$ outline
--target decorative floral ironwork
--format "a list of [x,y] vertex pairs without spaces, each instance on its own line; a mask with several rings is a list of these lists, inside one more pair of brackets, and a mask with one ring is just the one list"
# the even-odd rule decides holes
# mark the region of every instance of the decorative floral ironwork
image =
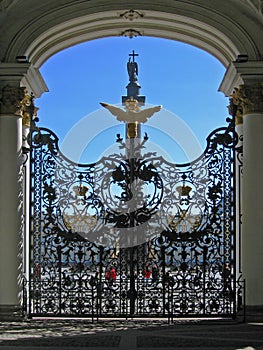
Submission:
[[[154,153],[143,151],[142,147],[146,141],[127,147],[119,135],[120,153],[100,159],[97,163],[84,165],[71,162],[60,152],[56,135],[47,129],[34,127],[31,137],[31,234],[32,250],[30,266],[31,270],[29,293],[29,310],[30,315],[93,316],[165,316],[210,315],[233,316],[236,311],[235,277],[235,207],[234,203],[235,193],[234,149],[237,142],[233,121],[229,119],[229,125],[216,130],[209,135],[205,152],[196,160],[187,164],[172,164]],[[115,269],[116,279],[109,281],[106,275],[110,268]],[[146,266],[152,273],[146,280],[144,273]]]

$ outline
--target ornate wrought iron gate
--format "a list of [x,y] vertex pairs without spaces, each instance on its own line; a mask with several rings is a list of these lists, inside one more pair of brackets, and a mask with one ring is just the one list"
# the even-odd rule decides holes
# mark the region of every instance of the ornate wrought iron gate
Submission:
[[235,254],[235,184],[234,157],[236,138],[233,121],[229,121],[229,125],[216,130],[209,135],[205,152],[194,162],[182,165],[171,164],[154,153],[142,151],[145,146],[146,138],[139,144],[126,146],[119,137],[120,152],[90,165],[75,164],[65,158],[59,149],[57,136],[48,129],[35,127],[31,135],[31,192],[30,275],[27,287],[28,298],[27,311],[30,316],[132,317],[235,316],[237,309],[237,297],[240,293],[236,281]]

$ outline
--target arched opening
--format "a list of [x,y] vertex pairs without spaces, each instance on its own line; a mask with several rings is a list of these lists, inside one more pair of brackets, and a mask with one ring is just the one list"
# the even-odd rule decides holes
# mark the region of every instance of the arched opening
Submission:
[[[47,128],[33,128],[31,150],[31,222],[33,241],[28,283],[30,312],[32,316],[60,315],[89,317],[93,314],[99,316],[161,317],[196,316],[235,316],[237,308],[238,289],[235,278],[234,207],[230,189],[233,185],[233,167],[234,123],[229,124],[210,133],[205,151],[200,150],[196,156],[175,164],[145,146],[156,130],[150,129],[144,137],[117,135],[118,151],[89,160],[97,146],[90,147],[85,164],[77,159],[72,159],[58,148],[57,136]],[[190,99],[192,108],[189,115],[201,125],[203,110],[198,111],[198,89],[202,90],[206,107],[209,90],[214,83],[200,77],[213,72],[214,62],[209,62],[210,56],[196,49],[180,44],[173,48],[174,43],[163,39],[146,38],[133,43],[133,49],[139,50],[153,66],[148,68],[145,81],[149,80],[148,90],[152,87],[154,104],[165,98],[169,101],[169,94],[179,85],[176,95],[183,114]],[[50,112],[57,118],[58,129],[70,119],[70,113],[79,114],[77,105],[93,105],[95,86],[98,100],[104,95],[114,103],[123,68],[114,71],[113,67],[120,59],[121,52],[129,54],[131,47],[124,44],[128,39],[109,38],[84,44],[72,63],[74,47],[68,51],[68,58],[73,70],[60,64],[63,73],[58,77],[58,66],[53,66],[53,82],[74,87],[66,98],[62,92],[62,105],[67,104],[59,122],[57,116],[60,105],[55,98]],[[185,145],[190,141],[190,149],[196,147],[182,128],[183,118],[176,117],[175,125],[169,124],[166,111],[155,141],[162,148],[162,128],[167,131],[178,128]],[[100,114],[91,114],[91,118],[78,129],[69,143],[71,150],[78,146],[81,137],[85,137],[94,123],[105,129]],[[86,71],[87,62],[91,69],[80,85],[78,77]],[[179,66],[182,72],[176,80],[174,67]],[[113,138],[114,128],[108,128],[109,133],[101,136]],[[42,301],[38,304],[34,295],[35,290]],[[143,86],[143,79],[137,69],[138,80]],[[76,87],[85,93],[81,100]],[[96,81],[97,74],[102,77],[101,84]],[[194,72],[202,74],[194,80]],[[77,77],[76,83],[72,83],[73,74]],[[93,57],[91,53],[93,44],[95,48]],[[51,288],[55,296],[50,298]],[[106,68],[101,68],[105,62],[106,57]],[[72,108],[70,112],[68,102]]]
[[[104,101],[113,104],[120,104],[121,96],[126,93],[126,87],[128,80],[126,65],[130,52],[134,49],[138,52],[139,74],[138,78],[141,85],[141,93],[146,96],[146,103],[153,105],[160,104],[164,107],[160,118],[163,122],[152,125],[169,134],[172,139],[180,144],[180,138],[178,132],[181,124],[186,124],[200,145],[199,149],[191,156],[191,160],[199,155],[206,146],[206,138],[211,131],[224,124],[227,116],[227,98],[217,90],[224,74],[225,68],[220,62],[207,52],[193,46],[172,40],[149,37],[124,38],[110,37],[89,41],[64,50],[47,60],[40,70],[50,90],[37,103],[40,108],[39,115],[41,120],[41,124],[50,128],[56,132],[61,142],[72,129],[77,134],[76,139],[84,138],[86,142],[84,146],[90,145],[86,151],[90,156],[82,161],[87,162],[97,161],[104,150],[110,146],[112,142],[106,142],[107,132],[103,123],[105,112],[100,110],[99,102]],[[171,159],[179,164],[189,161],[175,144],[169,144],[166,137],[166,154],[174,147]],[[153,141],[158,143],[158,134],[151,129]],[[70,145],[68,155],[71,159],[74,152]],[[119,129],[115,133],[120,133],[123,126],[119,125]],[[92,127],[99,125],[99,130]]]
[[[34,35],[35,39],[32,40],[32,28],[28,27],[24,28],[18,35],[16,40],[10,48],[7,57],[11,57],[17,52],[18,40],[20,43],[20,50],[24,51],[36,67],[40,67],[47,59],[55,53],[67,47],[89,40],[111,36],[129,35],[129,29],[134,30],[134,35],[140,35],[166,38],[188,43],[203,49],[216,57],[227,67],[230,62],[233,61],[240,52],[247,52],[252,58],[257,54],[248,35],[243,32],[231,21],[225,17],[206,8],[191,4],[185,5],[181,8],[170,8],[163,4],[163,8],[156,10],[149,10],[146,3],[145,5],[147,9],[137,9],[135,10],[119,9],[107,11],[105,5],[103,11],[99,12],[99,7],[96,12],[82,16],[76,16],[73,11],[70,14],[65,10],[64,16],[69,18],[60,23],[60,16],[55,23],[49,18],[40,18],[39,20],[46,23],[36,29]],[[27,39],[30,32],[31,40]],[[152,4],[152,8],[156,7]],[[21,44],[24,46],[23,50]]]

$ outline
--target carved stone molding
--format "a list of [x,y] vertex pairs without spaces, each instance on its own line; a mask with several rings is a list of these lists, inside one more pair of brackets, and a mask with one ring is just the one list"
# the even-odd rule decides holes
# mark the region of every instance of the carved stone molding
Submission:
[[136,19],[144,17],[144,14],[142,12],[132,9],[129,10],[124,12],[119,15],[121,18],[128,19],[126,20],[132,21]]
[[0,3],[0,11],[4,11],[3,12],[8,10],[12,5],[16,5],[14,4],[18,1],[16,0],[1,0]]
[[243,115],[251,113],[263,113],[263,83],[255,83],[257,84],[245,85],[241,85],[237,88],[234,89],[234,91],[232,95],[233,102],[238,108],[242,110],[243,114]]
[[126,30],[120,33],[122,34],[119,35],[124,36],[131,38],[139,36],[142,36],[142,33],[134,29],[128,29]]
[[6,85],[8,86],[4,86],[0,92],[1,96],[0,97],[0,114],[11,115],[18,115],[20,114],[19,107],[20,109],[21,100],[24,98],[25,94],[25,87],[20,87],[10,86]]

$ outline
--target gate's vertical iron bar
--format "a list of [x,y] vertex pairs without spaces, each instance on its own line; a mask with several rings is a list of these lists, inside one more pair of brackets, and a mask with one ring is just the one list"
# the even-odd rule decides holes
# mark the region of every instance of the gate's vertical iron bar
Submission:
[[33,209],[32,205],[32,197],[34,193],[34,190],[32,185],[33,171],[33,166],[34,162],[32,144],[32,134],[30,129],[30,153],[29,162],[30,174],[29,187],[30,185],[29,192],[30,190],[29,199],[29,233],[28,231],[29,237],[29,241],[28,262],[29,266],[27,267],[28,269],[28,296],[29,310],[28,308],[29,317],[31,317],[32,313],[32,306],[33,300],[31,290],[32,286],[31,285],[32,281],[31,270],[32,262],[33,264],[32,254],[35,248],[32,238],[34,230],[33,227],[33,221],[32,216],[33,218],[32,209]]
[[[134,264],[134,245],[137,246],[135,240],[135,234],[134,237],[130,237],[129,242],[130,240],[131,246],[129,249],[130,265],[130,316],[133,316],[135,312],[135,305],[136,291],[135,287]],[[132,198],[136,197],[137,193],[132,193],[137,191],[137,187],[135,183],[135,161],[134,146],[135,139],[133,138],[129,138],[130,144],[130,173],[128,179],[129,177],[129,188],[131,192]],[[135,208],[130,209],[130,227],[131,229],[132,227],[135,232],[135,214],[134,212]]]
[[[102,308],[101,310],[102,304],[102,300],[103,284],[104,280],[102,276],[103,272],[103,253],[104,249],[102,245],[100,245],[99,248],[99,286],[98,290],[97,303],[99,311],[97,317],[101,316]],[[98,318],[97,319],[98,321]]]
[[162,286],[163,292],[162,290],[163,299],[162,297],[163,307],[163,316],[165,316],[166,295],[167,294],[168,296],[167,304],[168,308],[168,321],[170,317],[170,308],[169,293],[168,289],[169,287],[167,283],[167,289],[166,291],[165,280],[165,272],[166,274],[165,267],[165,247],[163,244],[161,247],[161,251],[162,275]]
[[[237,152],[234,144],[231,150],[232,177],[233,179],[232,187],[233,186],[232,190],[233,194],[232,198],[231,207],[233,210],[232,224],[233,226],[231,232],[231,241],[233,252],[233,292],[232,290],[233,298],[233,318],[236,318],[237,314],[237,307],[238,303],[237,298],[238,291],[237,286],[237,236],[236,238],[237,232],[237,203],[237,198],[240,198],[240,194],[237,195],[237,162],[236,160],[237,156]],[[232,132],[232,138],[234,141],[235,133],[235,129]],[[234,124],[235,115],[232,122],[235,128],[235,123]],[[238,207],[240,211],[240,206],[238,206]],[[232,281],[229,282],[232,283]],[[240,239],[239,242],[240,244]]]
[[[30,135],[30,172],[31,176],[30,181],[30,186],[29,221],[29,271],[29,305],[30,303],[29,314],[30,318],[34,314],[41,314],[42,310],[42,290],[41,265],[37,257],[41,257],[41,237],[42,233],[41,224],[41,212],[38,208],[42,208],[42,173],[43,159],[42,154],[43,150],[41,144],[38,149],[32,147],[32,132],[34,131],[33,124]],[[39,266],[39,275],[36,279],[36,267]]]
[[204,246],[203,251],[203,314],[206,314],[206,268],[207,252],[207,246]]
[[33,151],[32,144],[32,139],[33,127],[36,125],[33,119],[34,113],[30,112],[30,130],[28,135],[29,153],[29,172],[30,176],[29,183],[29,208],[28,212],[29,218],[29,231],[28,244],[29,248],[28,255],[28,267],[27,265],[28,273],[28,294],[27,298],[28,300],[29,306],[28,310],[29,318],[31,318],[32,312],[32,303],[34,303],[31,293],[32,272],[31,271],[33,262],[32,255],[34,251],[35,247],[33,237],[34,230],[33,225],[33,200],[32,198],[35,192],[35,189],[32,184],[33,180],[33,168],[35,165],[33,153],[35,153],[35,148]]
[[243,296],[244,294],[243,301],[244,306],[243,321],[245,324],[246,320],[246,281],[244,278],[243,283]]
[[133,316],[135,312],[135,306],[136,292],[135,285],[134,266],[134,247],[132,247],[129,249],[130,255],[130,316]]
[[92,323],[94,323],[94,294],[97,287],[98,289],[98,287],[96,284],[95,287],[93,283],[92,285],[91,288],[92,296],[91,294],[92,304]]
[[58,280],[59,285],[58,289],[59,293],[59,312],[60,316],[62,314],[61,310],[62,300],[62,285],[61,287],[62,279],[62,275],[61,277],[62,271],[62,259],[61,254],[62,254],[61,250],[61,246],[57,246],[58,262],[59,282]]
[[23,195],[23,239],[22,246],[23,244],[22,250],[23,258],[22,256],[23,269],[22,290],[22,308],[23,316],[27,314],[27,307],[28,309],[27,302],[27,295],[26,290],[28,286],[27,283],[28,277],[27,279],[28,274],[27,257],[28,244],[27,217],[27,213],[28,209],[27,204],[27,167],[26,163],[28,162],[28,153],[24,154],[25,159],[23,162],[23,187],[22,191]]

